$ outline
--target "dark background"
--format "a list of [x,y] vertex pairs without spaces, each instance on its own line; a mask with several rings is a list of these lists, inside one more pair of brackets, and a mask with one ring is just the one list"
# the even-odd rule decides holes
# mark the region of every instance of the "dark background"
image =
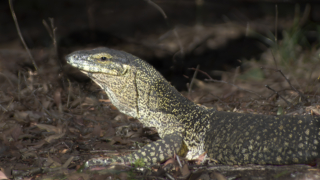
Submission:
[[[278,5],[278,39],[282,39],[282,31],[293,26],[294,18],[297,13],[302,17],[308,2],[311,8],[308,16],[301,26],[304,31],[310,45],[317,46],[319,38],[317,32],[320,19],[320,3],[316,1],[249,1],[234,0],[225,1],[153,0],[167,14],[167,20],[152,4],[142,0],[108,0],[66,0],[62,1],[48,0],[15,0],[13,4],[23,37],[30,49],[43,49],[52,48],[52,41],[42,21],[46,20],[49,24],[48,17],[54,18],[59,61],[65,65],[64,56],[74,50],[102,46],[123,50],[145,59],[153,65],[170,81],[180,90],[185,89],[193,73],[189,68],[194,68],[199,64],[201,70],[207,72],[213,77],[219,80],[220,76],[209,72],[215,70],[227,71],[241,65],[241,60],[254,58],[259,60],[261,53],[269,48],[271,44],[256,36],[249,36],[244,32],[232,37],[225,35],[223,42],[213,47],[208,46],[208,40],[221,37],[224,31],[241,31],[233,27],[224,27],[209,37],[201,39],[195,48],[187,49],[196,39],[194,29],[201,29],[200,34],[210,32],[214,26],[229,23],[237,24],[242,29],[249,27],[257,34],[268,39],[271,34],[275,35],[275,5]],[[0,49],[23,49],[21,44],[11,15],[8,1],[0,1]],[[164,38],[177,46],[179,42],[173,34],[173,29],[177,29],[184,49],[183,55],[178,48],[170,48],[170,43],[161,44]],[[198,78],[206,78],[201,73]]]

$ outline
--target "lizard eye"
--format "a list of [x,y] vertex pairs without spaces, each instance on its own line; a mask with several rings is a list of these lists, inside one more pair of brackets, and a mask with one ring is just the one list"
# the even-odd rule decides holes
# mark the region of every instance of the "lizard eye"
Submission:
[[106,57],[101,57],[102,62],[103,61],[107,59]]

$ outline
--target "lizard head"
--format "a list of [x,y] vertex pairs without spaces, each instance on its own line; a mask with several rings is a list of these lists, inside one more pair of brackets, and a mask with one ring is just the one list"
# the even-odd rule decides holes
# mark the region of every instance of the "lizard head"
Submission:
[[[116,106],[121,112],[134,117],[138,117],[139,111],[138,106],[139,90],[146,88],[151,84],[152,84],[150,80],[146,85],[139,81],[146,79],[154,80],[147,74],[151,72],[156,72],[153,68],[142,60],[128,53],[103,47],[90,50],[84,50],[76,51],[66,56],[67,63],[78,69],[89,77],[103,89],[107,93],[109,98],[115,107]],[[158,73],[152,73],[153,75]],[[144,77],[143,79],[140,75]]]
[[127,58],[123,52],[101,47],[102,48],[98,48],[90,50],[86,50],[76,51],[66,56],[66,59],[69,64],[77,68],[86,74],[89,73],[101,73],[110,75],[115,76],[119,76],[123,75],[127,72],[130,67],[128,64],[129,64],[130,59]]

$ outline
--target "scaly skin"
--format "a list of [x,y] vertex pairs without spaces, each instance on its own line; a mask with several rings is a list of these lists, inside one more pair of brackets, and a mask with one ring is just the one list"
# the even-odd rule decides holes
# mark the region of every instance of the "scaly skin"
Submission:
[[138,151],[126,156],[111,158],[94,158],[87,161],[86,166],[106,165],[114,162],[128,164],[142,159],[148,165],[168,159],[175,153],[184,156],[188,159],[195,159],[200,155],[206,152],[209,157],[223,164],[284,164],[307,163],[319,157],[320,125],[319,119],[311,116],[270,116],[220,112],[207,109],[197,105],[183,97],[180,93],[163,78],[161,74],[150,65],[139,58],[125,52],[104,48],[98,48],[90,50],[77,51],[70,54],[66,57],[68,63],[83,72],[104,89],[114,106],[118,108],[124,114],[137,118],[146,126],[156,128],[162,139],[145,146]]

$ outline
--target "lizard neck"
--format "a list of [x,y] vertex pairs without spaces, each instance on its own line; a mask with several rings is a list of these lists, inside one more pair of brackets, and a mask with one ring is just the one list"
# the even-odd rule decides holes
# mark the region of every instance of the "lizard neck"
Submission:
[[[137,118],[146,126],[151,127],[156,127],[160,135],[169,133],[180,130],[181,132],[186,133],[190,131],[197,131],[201,127],[203,127],[207,122],[202,121],[204,116],[208,110],[203,107],[197,105],[183,96],[167,81],[154,69],[150,70],[149,68],[143,68],[142,71],[137,71],[136,77],[137,91],[137,108],[139,113]],[[146,81],[147,76],[148,80]],[[199,128],[196,128],[197,125]]]
[[113,105],[117,107],[122,113],[139,119],[145,126],[158,128],[157,129],[160,135],[169,133],[175,131],[179,131],[184,132],[189,131],[197,131],[196,126],[203,127],[204,124],[201,124],[202,117],[207,111],[206,109],[195,104],[184,97],[158,72],[149,64],[139,59],[132,60],[132,68],[128,70],[123,76],[113,76],[101,73],[87,73],[87,75],[103,88],[108,95]]

